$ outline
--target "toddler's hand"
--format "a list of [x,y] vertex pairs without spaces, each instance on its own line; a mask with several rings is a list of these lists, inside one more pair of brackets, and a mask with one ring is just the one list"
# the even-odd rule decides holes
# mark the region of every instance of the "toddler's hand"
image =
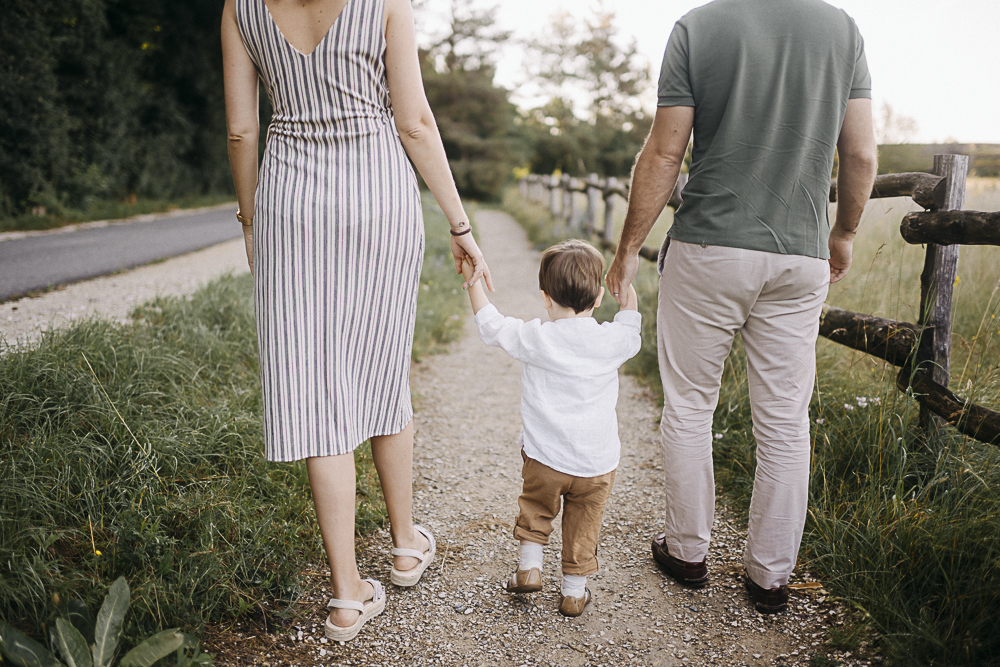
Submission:
[[[463,261],[462,266],[462,270],[463,276],[466,281],[470,281],[474,274],[475,270],[473,265],[470,259],[467,256]],[[469,287],[471,287],[473,283],[469,283]]]
[[637,294],[633,285],[631,283],[626,294],[626,298],[622,304],[620,310],[638,310],[638,303]]

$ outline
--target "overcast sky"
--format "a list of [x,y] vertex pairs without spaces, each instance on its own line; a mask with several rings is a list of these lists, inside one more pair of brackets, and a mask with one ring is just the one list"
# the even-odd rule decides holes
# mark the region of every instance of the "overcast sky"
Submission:
[[[1000,0],[831,0],[831,4],[843,8],[855,19],[865,40],[876,106],[888,101],[896,113],[914,118],[920,127],[914,141],[923,143],[950,140],[965,142],[1000,143],[1000,59],[997,55],[997,32],[1000,27]],[[649,61],[654,82],[657,75],[665,44],[674,22],[689,10],[706,3],[698,0],[613,0],[604,5],[614,10],[621,36],[626,39],[634,36],[644,57]],[[543,32],[553,14],[562,9],[581,16],[598,4],[584,0],[478,0],[480,8],[498,4],[500,26],[513,30],[516,37],[529,38]],[[498,64],[497,83],[516,89],[523,80],[523,54],[515,47],[506,49]],[[451,0],[427,0],[424,20],[418,16],[418,29],[432,29],[432,14],[446,10]],[[651,91],[648,104],[652,107],[656,103]]]

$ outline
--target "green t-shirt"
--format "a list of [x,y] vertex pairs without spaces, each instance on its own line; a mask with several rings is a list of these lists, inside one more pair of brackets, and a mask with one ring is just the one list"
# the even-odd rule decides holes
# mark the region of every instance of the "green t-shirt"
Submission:
[[828,258],[828,197],[835,149],[849,98],[870,97],[870,79],[862,38],[853,20],[843,11],[818,0],[716,0],[688,13],[675,24],[666,49],[658,85],[659,106],[694,106],[694,143],[690,175],[669,236],[684,242]]

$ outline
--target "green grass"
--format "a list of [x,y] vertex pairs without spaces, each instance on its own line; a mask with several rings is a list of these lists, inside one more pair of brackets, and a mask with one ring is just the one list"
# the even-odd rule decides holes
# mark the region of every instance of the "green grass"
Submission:
[[[304,564],[324,560],[304,464],[272,464],[263,460],[260,392],[250,277],[219,278],[189,298],[163,298],[139,307],[127,325],[93,319],[48,333],[35,346],[8,348],[0,357],[0,617],[39,638],[70,597],[80,597],[95,610],[113,579],[125,575],[133,594],[126,636],[132,641],[159,628],[178,626],[195,633],[203,623],[280,612],[300,594],[299,575]],[[433,205],[425,203],[427,242],[414,356],[433,353],[458,335],[461,323],[450,315],[465,312],[464,295],[452,291],[458,278],[446,282],[447,223]],[[384,524],[387,517],[368,448],[358,449],[358,530],[364,533]]]
[[[848,637],[855,651],[864,639],[874,636],[875,649],[890,665],[1000,665],[1000,450],[968,439],[947,428],[939,441],[928,443],[917,428],[918,403],[895,389],[895,370],[867,356],[821,339],[817,347],[818,367],[817,389],[811,407],[813,450],[810,506],[800,560],[855,611],[850,625],[831,636],[831,646],[842,647]],[[853,310],[912,321],[917,317],[923,248],[906,246],[898,232],[901,216],[913,207],[899,200],[881,200],[869,204],[855,248],[855,261],[848,279],[832,287],[828,303]],[[1000,250],[988,247],[962,247],[955,300],[951,389],[990,408],[1000,408],[1000,354],[997,323],[1000,318]],[[722,437],[715,445],[716,476],[723,491],[745,509],[752,489],[755,456],[743,350],[739,338],[727,363],[714,428]],[[636,285],[644,320],[643,351],[624,368],[658,390],[655,330],[656,273],[651,262],[642,261]],[[1000,188],[994,180],[970,179],[966,209],[1000,209]],[[540,229],[534,233],[544,245],[557,237],[544,235],[554,225],[542,207],[520,202],[509,210]],[[617,305],[605,304],[596,316],[612,317]],[[833,664],[822,654],[813,664]]]
[[131,204],[120,201],[96,201],[84,209],[71,209],[47,210],[45,215],[35,215],[28,213],[12,217],[0,218],[0,232],[46,230],[83,222],[122,219],[144,214],[159,213],[180,209],[188,209],[219,205],[227,203],[235,203],[235,198],[231,193],[220,195],[203,195],[166,200],[152,199],[139,199]]

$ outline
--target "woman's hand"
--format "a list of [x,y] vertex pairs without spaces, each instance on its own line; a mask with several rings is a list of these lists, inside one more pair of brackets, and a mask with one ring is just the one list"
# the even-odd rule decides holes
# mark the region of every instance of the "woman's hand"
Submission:
[[471,263],[473,270],[471,277],[467,279],[463,285],[463,289],[467,289],[481,278],[485,279],[486,285],[490,292],[494,292],[490,272],[483,255],[471,233],[467,233],[460,236],[451,236],[451,250],[455,260],[456,274],[462,274],[462,262],[467,260]]
[[252,275],[254,266],[253,261],[253,239],[252,226],[243,226],[243,230],[247,259],[251,273]]

